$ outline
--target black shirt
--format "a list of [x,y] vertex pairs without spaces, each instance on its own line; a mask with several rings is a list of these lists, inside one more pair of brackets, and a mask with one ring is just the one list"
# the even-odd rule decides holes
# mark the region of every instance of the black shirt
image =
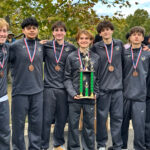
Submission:
[[[112,72],[111,73],[108,69],[109,64],[105,48],[104,43],[103,41],[99,42],[98,42],[90,49],[94,52],[98,54],[101,58],[101,63],[100,61],[102,68],[101,66],[101,71],[99,75],[101,80],[100,83],[100,90],[104,91],[121,90],[123,89],[122,80],[122,59],[124,50],[123,43],[119,40],[117,40],[113,39],[113,52],[112,61],[111,65],[114,67],[114,71]],[[108,46],[108,50],[110,56],[110,49]]]
[[[65,41],[64,44],[64,49],[62,53],[62,55],[58,64],[60,66],[60,70],[58,71],[55,70],[56,65],[57,65],[55,57],[54,50],[53,41],[50,41],[45,44],[44,45],[44,59],[45,63],[44,68],[44,87],[53,88],[64,89],[64,83],[63,85],[64,77],[64,70],[66,62],[66,60],[68,56],[71,52],[75,51],[76,49],[73,45]],[[58,59],[62,48],[62,45],[60,45],[55,41],[56,51],[56,55]]]
[[[29,95],[38,93],[39,92],[43,91],[43,50],[41,45],[38,40],[37,42],[36,40],[37,46],[35,56],[33,61],[32,64],[34,66],[34,70],[33,71],[29,71],[29,65],[31,65],[31,64],[27,50],[24,40],[25,39],[20,39],[12,44],[10,48],[10,61],[12,65],[13,78],[12,79],[13,83],[12,90],[12,94],[13,96],[17,94]],[[35,44],[35,40],[27,40],[27,41],[30,51],[32,57],[34,49]]]
[[[133,76],[133,73],[135,70],[133,66],[133,64],[131,52],[131,48],[127,48],[129,49],[125,50],[123,60],[123,84],[124,88],[123,93],[125,98],[126,97],[128,99],[138,101],[145,101],[146,97],[147,88],[146,85],[146,80],[148,75],[150,59],[150,52],[144,51],[142,50],[138,65],[136,69],[137,73],[138,71],[138,76]],[[133,49],[134,62],[136,63],[136,62],[140,49]]]
[[3,72],[4,74],[4,76],[0,78],[0,97],[2,97],[6,95],[7,93],[7,67],[9,52],[9,45],[7,44],[3,44],[1,45],[0,46],[0,60],[2,64],[3,60],[4,57],[4,65],[2,69],[0,66],[0,72]]

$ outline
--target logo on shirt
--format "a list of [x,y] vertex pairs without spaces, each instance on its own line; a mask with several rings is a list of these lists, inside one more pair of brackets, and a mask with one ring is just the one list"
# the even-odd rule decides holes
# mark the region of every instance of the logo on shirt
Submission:
[[144,61],[146,59],[145,56],[141,56],[141,60]]
[[40,48],[38,48],[38,51],[41,52],[43,50]]
[[68,52],[69,50],[68,46],[67,48],[66,46],[65,51]]
[[116,51],[119,51],[120,50],[119,46],[117,46],[115,47]]

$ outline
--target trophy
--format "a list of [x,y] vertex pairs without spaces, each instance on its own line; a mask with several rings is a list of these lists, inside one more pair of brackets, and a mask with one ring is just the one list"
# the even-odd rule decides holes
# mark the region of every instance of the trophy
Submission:
[[94,99],[94,68],[90,58],[88,58],[90,57],[86,55],[84,59],[83,58],[84,70],[82,66],[81,65],[80,72],[80,98],[83,99]]

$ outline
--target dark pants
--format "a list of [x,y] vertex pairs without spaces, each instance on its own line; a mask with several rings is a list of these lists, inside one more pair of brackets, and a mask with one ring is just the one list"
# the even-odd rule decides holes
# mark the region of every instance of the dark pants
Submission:
[[42,148],[48,149],[49,147],[50,133],[51,125],[54,119],[55,119],[55,124],[53,137],[54,143],[54,147],[57,147],[64,144],[65,143],[64,136],[64,129],[66,122],[68,114],[68,110],[67,95],[66,91],[62,89],[49,88],[45,88],[44,91],[44,96],[43,113],[43,122],[42,139]]
[[146,106],[145,102],[143,102],[133,101],[128,99],[124,99],[124,110],[123,115],[124,113],[122,128],[122,136],[123,144],[123,148],[127,148],[128,139],[128,135],[129,123],[130,119],[132,119],[132,121],[134,132],[134,149],[137,150],[145,150],[145,118],[146,110]]
[[41,146],[41,136],[42,126],[43,100],[43,92],[41,92],[36,94],[30,95],[16,95],[12,97],[12,142],[13,150],[25,150],[24,132],[25,122],[26,117],[28,114],[28,130],[29,146],[28,150],[40,150]]
[[68,150],[80,150],[79,130],[79,124],[81,109],[83,109],[83,126],[81,136],[81,141],[83,150],[95,150],[95,141],[94,124],[94,105],[83,104],[73,103],[69,103],[69,123],[68,140]]
[[9,119],[9,106],[8,99],[7,101],[1,102],[0,103],[0,150],[10,150],[10,134]]
[[123,98],[122,91],[120,90],[116,91],[106,92],[100,92],[100,96],[97,102],[97,139],[97,147],[106,147],[106,143],[108,139],[108,135],[106,125],[109,111],[110,113],[110,126],[112,139],[113,147],[114,150],[121,150],[122,143],[121,136],[121,128],[123,117]]
[[150,97],[147,97],[146,104],[146,123],[145,127],[146,125],[145,132],[145,144],[148,150],[149,148],[150,150]]

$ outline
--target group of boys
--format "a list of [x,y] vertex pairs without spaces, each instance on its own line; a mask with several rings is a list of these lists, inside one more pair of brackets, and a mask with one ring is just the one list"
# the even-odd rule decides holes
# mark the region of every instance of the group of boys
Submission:
[[[13,150],[25,150],[24,131],[26,117],[28,114],[28,135],[29,141],[28,150],[46,150],[49,148],[50,132],[51,125],[55,118],[55,125],[53,137],[54,143],[54,150],[64,150],[64,129],[68,114],[68,103],[67,99],[68,95],[64,86],[64,72],[67,56],[76,49],[73,45],[65,41],[64,38],[67,30],[65,25],[62,21],[58,21],[52,25],[52,31],[54,39],[55,40],[49,41],[42,45],[37,38],[38,34],[38,21],[34,18],[31,17],[24,20],[21,25],[24,37],[10,45],[5,44],[7,37],[9,26],[7,22],[3,19],[0,19],[0,123],[0,149],[5,150],[10,150],[10,139],[9,116],[9,108],[7,92],[7,63],[10,63],[12,67],[12,104],[11,108],[12,114],[12,144]],[[150,85],[149,67],[150,59],[150,51],[144,51],[144,46],[141,44],[144,39],[144,29],[141,27],[133,27],[130,31],[130,39],[131,45],[128,49],[124,49],[123,43],[119,40],[112,39],[114,28],[111,22],[107,21],[98,23],[97,30],[103,40],[93,45],[91,50],[99,55],[100,59],[100,71],[98,75],[100,76],[100,83],[99,87],[100,91],[97,97],[97,131],[96,138],[98,150],[105,150],[108,138],[106,124],[109,112],[110,114],[110,124],[112,140],[112,147],[109,147],[109,150],[116,150],[127,149],[129,121],[132,119],[134,131],[134,150],[150,150],[150,116],[145,114],[150,113],[150,93],[148,89]],[[44,85],[43,82],[43,61],[44,65]],[[75,147],[70,150],[81,150]],[[94,150],[87,147],[87,150]]]

